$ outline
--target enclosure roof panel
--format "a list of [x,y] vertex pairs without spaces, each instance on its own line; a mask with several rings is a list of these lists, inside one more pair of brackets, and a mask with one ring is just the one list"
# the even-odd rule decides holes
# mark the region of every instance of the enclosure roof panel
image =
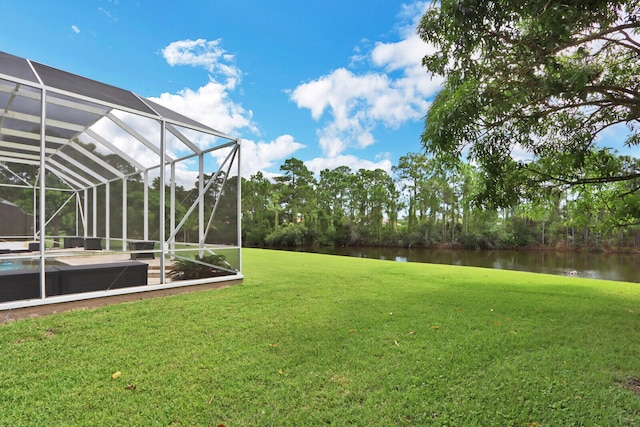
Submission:
[[31,61],[30,61],[37,74],[47,88],[54,89],[58,89],[69,93],[73,93],[104,102],[147,114],[154,114],[154,112],[135,95],[131,92],[106,84]]
[[127,111],[166,120],[177,125],[195,129],[203,132],[229,139],[233,138],[205,125],[142,97],[130,91],[97,81],[3,52],[0,52],[0,78],[18,82],[21,80],[43,86],[51,91],[74,96],[108,106],[119,107]]
[[0,72],[4,74],[28,81],[34,83],[38,83],[38,80],[28,63],[25,59],[2,52],[0,52],[0,61],[1,67]]
[[[0,162],[38,165],[41,151],[45,153],[46,169],[60,176],[71,177],[67,182],[96,185],[122,176],[122,171],[115,170],[107,161],[107,157],[114,154],[130,166],[127,173],[139,173],[160,167],[163,158],[166,163],[173,162],[173,156],[169,154],[166,145],[163,157],[161,150],[163,144],[160,131],[162,122],[167,125],[166,129],[182,141],[182,149],[191,150],[184,158],[193,155],[200,155],[205,151],[186,136],[190,135],[200,141],[208,141],[218,147],[217,138],[236,141],[236,139],[130,91],[0,51]],[[176,128],[186,129],[191,132],[184,133]]]

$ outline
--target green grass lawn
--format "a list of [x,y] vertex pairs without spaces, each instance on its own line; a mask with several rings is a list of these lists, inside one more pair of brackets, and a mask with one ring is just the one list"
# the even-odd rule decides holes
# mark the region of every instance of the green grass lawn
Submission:
[[608,426],[640,425],[640,396],[628,387],[629,380],[640,375],[640,285],[475,268],[384,261],[301,253],[244,249],[245,283],[225,289],[147,300],[0,324],[0,426],[100,425],[289,426],[349,425],[368,426],[420,425],[547,426],[593,425]]

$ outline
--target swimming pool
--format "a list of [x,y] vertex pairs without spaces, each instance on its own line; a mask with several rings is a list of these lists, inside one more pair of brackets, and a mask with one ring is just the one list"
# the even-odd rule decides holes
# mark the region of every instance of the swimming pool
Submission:
[[[40,261],[37,259],[22,259],[8,260],[0,260],[0,271],[10,270],[33,269],[37,269],[40,265]],[[57,261],[50,260],[46,261],[46,267],[53,266],[64,265]]]

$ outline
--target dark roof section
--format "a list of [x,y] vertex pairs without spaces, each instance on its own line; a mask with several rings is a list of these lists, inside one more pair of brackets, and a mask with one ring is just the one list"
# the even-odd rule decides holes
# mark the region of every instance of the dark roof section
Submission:
[[[127,110],[164,119],[177,125],[189,127],[225,138],[233,139],[223,133],[160,105],[129,91],[97,81],[6,53],[0,51],[0,78],[4,75],[23,80],[39,85],[38,76],[43,85],[52,90],[75,95],[104,104],[120,107]],[[35,69],[37,76],[33,74]]]
[[112,104],[148,114],[155,114],[134,93],[93,80],[31,61],[31,63],[45,86],[52,88],[61,90]]
[[39,83],[31,68],[26,60],[0,51],[0,66],[1,64],[0,72],[20,79],[35,83]]

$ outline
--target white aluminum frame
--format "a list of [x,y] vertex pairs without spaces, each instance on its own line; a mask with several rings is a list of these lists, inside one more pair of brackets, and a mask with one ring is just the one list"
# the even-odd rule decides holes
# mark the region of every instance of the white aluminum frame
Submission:
[[[150,101],[135,95],[149,109],[144,111],[124,104],[89,96],[48,85],[36,70],[36,65],[26,59],[38,82],[5,73],[0,52],[0,94],[10,95],[8,105],[0,113],[0,167],[18,177],[10,168],[11,163],[39,165],[38,183],[11,184],[15,187],[32,188],[34,192],[34,218],[38,218],[38,225],[34,224],[34,240],[40,241],[40,299],[0,302],[0,311],[4,310],[94,298],[98,297],[174,288],[212,282],[242,280],[241,231],[241,216],[240,141],[192,120],[171,112]],[[46,253],[46,236],[37,230],[46,230],[47,220],[45,211],[47,190],[65,191],[76,194],[76,207],[85,237],[97,237],[97,187],[105,185],[105,239],[108,252],[110,239],[110,185],[122,182],[122,250],[127,253],[127,178],[133,175],[144,175],[144,239],[149,240],[148,208],[149,189],[148,174],[157,168],[161,183],[169,182],[170,234],[165,237],[165,188],[160,184],[159,197],[160,203],[158,233],[159,250],[154,251],[160,259],[160,284],[47,297],[45,289],[45,262],[51,256]],[[175,237],[189,214],[198,208],[198,245],[201,255],[205,248],[204,240],[211,222],[205,226],[203,196],[226,166],[225,183],[234,163],[237,167],[237,207],[237,245],[224,248],[238,251],[237,274],[223,277],[169,282],[165,272],[165,258],[175,254]],[[198,196],[186,215],[176,226],[176,164],[196,157],[198,161]],[[145,166],[98,133],[93,126],[100,120],[107,120],[158,156],[157,164]],[[160,137],[157,145],[115,114],[114,110],[153,120],[160,126]],[[127,161],[136,170],[129,174],[123,173],[80,145],[87,140]],[[89,113],[97,118],[81,125],[48,117],[48,106],[72,109],[80,114]],[[229,150],[227,156],[209,181],[205,184],[205,157],[219,150]],[[10,110],[13,104],[18,99],[41,102],[38,115]],[[226,141],[203,150],[184,133],[190,132]],[[175,158],[167,153],[167,138],[169,134],[176,138],[190,154]],[[38,134],[5,126],[6,119],[32,124],[41,128]],[[54,173],[68,188],[51,188],[46,185],[46,172]],[[66,153],[63,149],[70,150],[99,166],[101,171],[94,170]],[[51,127],[71,132],[73,137],[64,138],[46,133]],[[6,141],[3,135],[33,142],[38,141],[40,145]],[[93,215],[91,233],[87,228],[90,210]],[[87,204],[92,191],[92,207]],[[216,200],[212,215],[218,206]],[[76,230],[80,223],[76,219]],[[62,206],[49,220],[60,211]]]

